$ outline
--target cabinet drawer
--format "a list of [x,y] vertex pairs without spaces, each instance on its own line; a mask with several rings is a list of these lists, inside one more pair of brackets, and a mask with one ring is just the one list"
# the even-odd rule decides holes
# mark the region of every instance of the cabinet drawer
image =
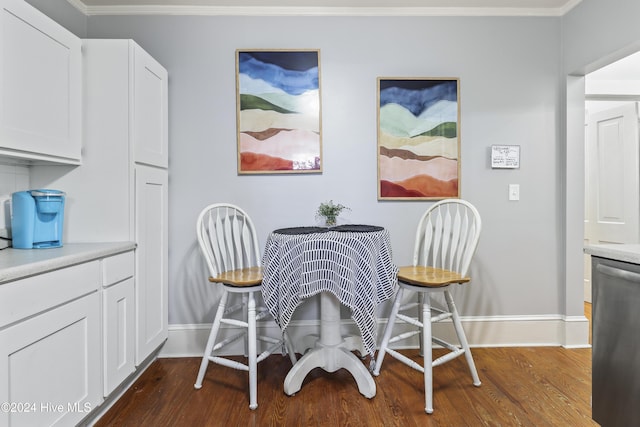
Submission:
[[45,273],[8,283],[0,285],[0,328],[24,318],[31,316],[97,290],[100,282],[100,268],[99,261],[93,261]]
[[109,257],[103,260],[103,279],[102,284],[104,288],[134,276],[135,262],[134,251],[129,252]]

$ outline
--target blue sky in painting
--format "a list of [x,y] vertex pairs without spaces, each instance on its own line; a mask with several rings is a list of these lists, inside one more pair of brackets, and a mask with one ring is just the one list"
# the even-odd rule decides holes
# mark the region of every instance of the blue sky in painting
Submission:
[[457,81],[453,80],[380,80],[380,107],[390,103],[394,103],[403,106],[416,116],[418,116],[424,111],[432,106],[439,101],[443,100],[457,102]]
[[283,90],[292,95],[299,95],[310,90],[315,90],[319,88],[318,67],[318,53],[314,51],[291,51],[263,52],[239,52],[238,56],[239,62],[239,73],[246,75],[254,79],[260,79],[266,81],[269,85]]

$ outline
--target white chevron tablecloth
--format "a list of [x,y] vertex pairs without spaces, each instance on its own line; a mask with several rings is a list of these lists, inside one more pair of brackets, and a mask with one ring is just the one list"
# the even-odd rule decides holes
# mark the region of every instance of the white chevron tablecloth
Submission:
[[372,356],[376,348],[377,330],[376,308],[379,303],[391,298],[397,285],[397,267],[392,260],[392,251],[388,231],[380,227],[361,225],[345,225],[331,228],[305,227],[283,229],[272,232],[268,238],[262,260],[263,272],[262,294],[267,307],[281,328],[286,329],[296,309],[302,300],[324,291],[333,293],[342,304],[350,308],[352,317],[360,330],[364,347]]

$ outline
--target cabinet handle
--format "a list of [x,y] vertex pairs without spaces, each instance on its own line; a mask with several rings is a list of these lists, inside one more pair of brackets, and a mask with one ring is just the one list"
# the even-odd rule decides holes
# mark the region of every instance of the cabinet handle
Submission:
[[640,273],[637,273],[600,264],[596,266],[596,270],[601,273],[610,276],[633,282],[640,282]]

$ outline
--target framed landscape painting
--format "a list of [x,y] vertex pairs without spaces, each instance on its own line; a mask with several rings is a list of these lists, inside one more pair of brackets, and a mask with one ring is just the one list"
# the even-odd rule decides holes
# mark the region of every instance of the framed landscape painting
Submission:
[[238,174],[275,173],[318,173],[322,171],[321,154],[322,150],[321,131],[320,71],[320,50],[236,50],[236,69]]
[[460,123],[459,78],[378,78],[378,199],[407,200],[418,200],[458,198],[460,193]]

